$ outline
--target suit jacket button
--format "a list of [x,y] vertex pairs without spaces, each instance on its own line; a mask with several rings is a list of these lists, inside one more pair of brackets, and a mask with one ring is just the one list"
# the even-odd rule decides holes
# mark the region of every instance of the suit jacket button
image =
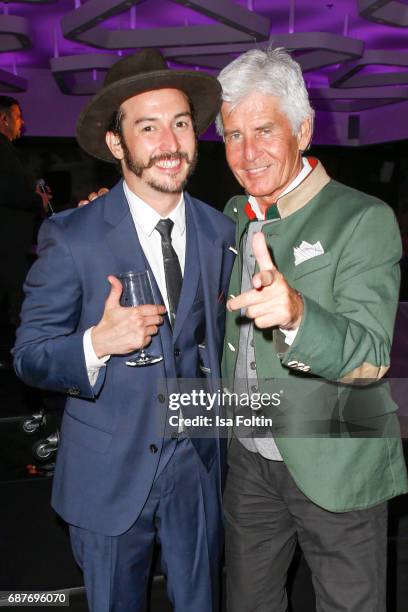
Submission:
[[175,348],[174,351],[174,355],[175,357],[179,357],[181,352],[179,348]]
[[164,395],[163,394],[159,394],[157,397],[159,402],[162,403],[164,403],[166,399]]
[[157,454],[158,449],[156,445],[152,444],[151,444],[149,448],[151,453],[155,454],[156,452]]
[[80,389],[77,387],[72,387],[67,389],[67,393],[72,396],[78,396],[80,393]]

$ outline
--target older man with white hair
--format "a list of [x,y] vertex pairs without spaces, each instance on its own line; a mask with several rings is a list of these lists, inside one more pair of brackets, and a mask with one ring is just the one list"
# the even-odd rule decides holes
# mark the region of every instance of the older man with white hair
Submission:
[[[302,156],[311,141],[314,116],[299,65],[283,50],[251,50],[230,63],[218,76],[223,89],[223,103],[217,123],[224,140],[229,167],[249,195],[233,197],[224,211],[236,222],[236,248],[238,252],[231,279],[223,363],[226,386],[257,393],[273,388],[294,393],[320,381],[321,386],[308,402],[287,403],[288,416],[276,413],[281,430],[273,427],[261,433],[253,427],[244,433],[236,426],[230,447],[229,468],[225,498],[227,546],[228,602],[230,612],[282,612],[287,610],[286,574],[298,541],[312,572],[318,612],[385,612],[387,499],[407,491],[406,469],[392,401],[372,393],[367,403],[367,386],[360,396],[354,386],[342,387],[332,381],[379,380],[387,371],[399,286],[400,237],[394,214],[383,202],[331,180],[318,160]],[[356,434],[350,422],[363,417],[383,429],[387,435]],[[337,409],[339,429],[334,434],[330,422]],[[311,427],[296,429],[300,418]]]

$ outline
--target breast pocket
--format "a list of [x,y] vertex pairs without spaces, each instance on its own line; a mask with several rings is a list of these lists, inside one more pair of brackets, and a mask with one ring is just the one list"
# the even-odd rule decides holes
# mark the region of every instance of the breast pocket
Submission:
[[298,279],[313,272],[316,272],[324,269],[331,265],[332,262],[331,253],[327,252],[322,255],[318,255],[303,262],[296,266],[294,271],[292,275],[293,280]]

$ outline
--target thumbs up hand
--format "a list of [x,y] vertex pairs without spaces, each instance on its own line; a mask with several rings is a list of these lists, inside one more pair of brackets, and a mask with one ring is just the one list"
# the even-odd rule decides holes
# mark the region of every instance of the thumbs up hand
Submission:
[[254,233],[252,247],[260,271],[253,276],[252,282],[254,289],[245,292],[227,302],[227,308],[231,311],[246,309],[246,316],[254,321],[255,325],[261,329],[278,326],[284,329],[296,329],[300,324],[304,307],[301,295],[289,285],[283,275],[278,271],[273,262],[263,232]]
[[96,326],[92,329],[91,336],[93,348],[98,358],[114,354],[125,355],[148,345],[151,340],[151,336],[157,333],[159,325],[163,324],[163,319],[166,309],[163,305],[143,305],[135,307],[122,307],[119,302],[122,291],[122,283],[114,276],[109,276],[108,280],[112,286],[106,301],[102,318]]

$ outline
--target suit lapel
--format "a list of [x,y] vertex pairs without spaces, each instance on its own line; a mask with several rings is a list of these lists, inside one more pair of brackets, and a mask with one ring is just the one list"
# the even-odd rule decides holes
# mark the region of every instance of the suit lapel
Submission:
[[223,240],[218,234],[206,215],[201,212],[190,197],[186,193],[186,200],[196,232],[197,247],[205,309],[206,327],[206,333],[210,363],[210,367],[213,373],[219,372],[219,359],[216,347],[216,321],[218,293],[219,289],[224,247]]
[[143,271],[147,269],[151,272],[147,261],[141,248],[140,244],[127,201],[123,189],[123,183],[122,181],[112,189],[106,201],[105,212],[105,220],[110,225],[106,235],[106,241],[110,248],[117,263],[117,270],[112,272],[118,274],[130,271]]
[[[105,220],[109,225],[106,236],[106,240],[117,263],[117,269],[111,272],[114,274],[118,274],[130,271],[141,271],[148,270],[150,275],[154,297],[157,304],[163,304],[164,302],[160,291],[147,259],[145,256],[140,244],[126,197],[123,190],[123,181],[113,188],[107,197],[105,212]],[[170,327],[166,316],[165,321],[160,331],[170,331]]]

